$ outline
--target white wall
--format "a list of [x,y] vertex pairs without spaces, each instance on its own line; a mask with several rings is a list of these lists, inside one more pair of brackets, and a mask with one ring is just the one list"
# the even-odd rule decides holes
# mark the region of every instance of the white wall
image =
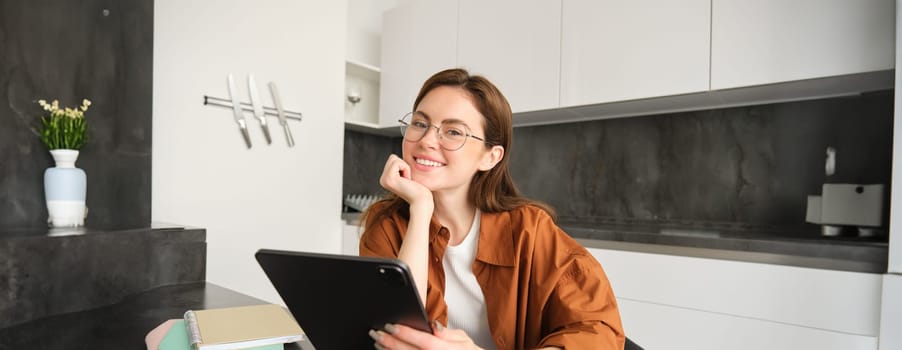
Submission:
[[[254,259],[253,254],[259,247],[336,253],[340,250],[340,218],[342,177],[344,72],[347,1],[322,0],[318,1],[284,0],[241,1],[157,0],[155,4],[154,38],[152,220],[207,228],[207,281],[273,302],[280,300]],[[242,101],[248,101],[246,75],[253,72],[264,103],[272,107],[267,81],[277,82],[286,109],[304,113],[304,122],[290,122],[296,145],[289,149],[276,119],[269,118],[274,144],[266,145],[259,124],[250,114],[246,114],[254,148],[246,149],[229,109],[201,105],[205,95],[229,98],[225,77],[231,72],[235,74]]]

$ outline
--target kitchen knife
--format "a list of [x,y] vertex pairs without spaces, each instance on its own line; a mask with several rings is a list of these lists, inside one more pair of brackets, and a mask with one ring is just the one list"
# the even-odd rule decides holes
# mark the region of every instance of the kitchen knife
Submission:
[[271,144],[271,137],[265,114],[263,108],[262,101],[259,96],[253,74],[248,74],[248,87],[254,115],[260,122],[267,144]]
[[269,86],[280,123],[284,130],[289,147],[293,147],[294,143],[290,128],[288,124],[287,119],[282,106],[278,90],[274,82],[270,82]]
[[234,114],[234,117],[240,128],[243,137],[247,147],[249,149],[252,147],[248,131],[247,130],[246,121],[242,111],[242,107],[237,95],[237,90],[235,86],[233,75],[229,74],[227,79],[229,92],[232,102],[232,106]]

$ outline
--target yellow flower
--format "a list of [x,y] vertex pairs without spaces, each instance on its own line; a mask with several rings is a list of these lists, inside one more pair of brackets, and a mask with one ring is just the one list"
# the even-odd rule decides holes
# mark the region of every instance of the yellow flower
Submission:
[[47,104],[45,100],[40,100],[38,101],[39,105],[41,105],[44,110],[48,111],[52,111],[51,106],[48,104]]
[[60,108],[58,100],[54,100],[49,105],[46,100],[42,99],[38,100],[38,104],[42,106],[45,111],[49,112],[51,117],[64,117],[76,119],[84,118],[84,114],[91,104],[91,101],[87,99],[83,99],[81,106],[75,107],[66,107]]
[[60,106],[59,100],[54,100],[49,105],[46,100],[42,99],[37,102],[45,111],[41,117],[41,129],[39,134],[41,141],[51,149],[80,149],[84,144],[87,131],[84,114],[90,104],[89,100],[83,99],[81,106]]

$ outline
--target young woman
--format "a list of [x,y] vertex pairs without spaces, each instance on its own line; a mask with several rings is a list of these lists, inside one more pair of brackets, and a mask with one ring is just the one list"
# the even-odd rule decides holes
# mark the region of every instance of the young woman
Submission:
[[556,349],[624,349],[624,335],[615,298],[603,269],[589,252],[556,226],[551,209],[520,196],[509,173],[508,164],[512,135],[512,113],[507,100],[495,86],[483,77],[473,76],[463,69],[451,69],[437,73],[425,82],[414,103],[414,111],[401,119],[403,137],[402,156],[390,155],[379,183],[391,193],[390,197],[371,206],[365,214],[365,231],[360,242],[360,255],[399,258],[409,266],[429,317],[435,321],[435,332],[431,334],[400,325],[386,325],[384,329],[369,331],[377,349]]

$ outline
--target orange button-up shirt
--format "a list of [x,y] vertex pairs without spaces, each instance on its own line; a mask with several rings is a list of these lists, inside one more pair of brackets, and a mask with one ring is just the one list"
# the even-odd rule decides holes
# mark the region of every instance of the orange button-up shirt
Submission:
[[[567,349],[623,349],[625,340],[616,300],[609,282],[600,264],[589,252],[558,227],[544,210],[534,206],[523,206],[510,211],[494,213],[482,213],[479,239],[473,272],[482,290],[485,300],[490,330],[498,349],[526,349],[555,346]],[[430,318],[447,324],[447,306],[444,300],[445,279],[442,258],[450,237],[448,230],[433,218],[429,230],[429,262],[427,284],[426,309]],[[360,255],[397,258],[407,227],[407,219],[397,212],[387,217],[374,219],[378,222],[365,231],[360,241]]]

